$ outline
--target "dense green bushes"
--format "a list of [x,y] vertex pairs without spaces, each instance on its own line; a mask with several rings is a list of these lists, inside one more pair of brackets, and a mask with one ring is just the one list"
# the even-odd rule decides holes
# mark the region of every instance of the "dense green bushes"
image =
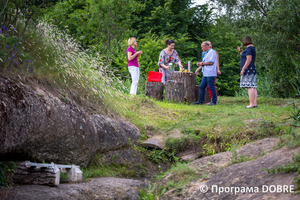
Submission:
[[[295,66],[293,62],[299,63],[300,59],[298,55],[300,47],[299,10],[300,0],[273,1],[263,0],[260,7],[256,1],[248,0],[237,3],[237,1],[213,0],[221,8],[225,8],[225,14],[212,13],[212,8],[207,5],[192,7],[192,0],[151,0],[147,1],[131,0],[120,1],[116,0],[107,1],[101,0],[67,0],[59,1],[55,0],[37,1],[22,0],[18,1],[7,0],[0,3],[0,19],[2,48],[0,52],[1,60],[16,57],[11,49],[7,47],[18,43],[24,36],[24,30],[33,27],[31,22],[35,22],[42,17],[46,15],[48,19],[58,26],[60,30],[64,30],[69,34],[86,49],[91,48],[90,55],[99,55],[98,59],[106,66],[106,70],[113,70],[114,74],[123,77],[124,85],[130,85],[126,56],[127,40],[130,36],[137,36],[139,44],[137,48],[143,50],[144,54],[140,56],[141,74],[140,93],[143,93],[144,82],[147,76],[148,71],[157,71],[157,62],[159,53],[165,46],[163,42],[166,38],[173,38],[176,42],[175,48],[178,52],[183,62],[192,61],[192,71],[196,69],[195,63],[201,59],[201,51],[200,44],[205,40],[210,40],[220,56],[220,68],[222,75],[218,76],[216,84],[218,86],[220,95],[232,96],[240,92],[239,85],[239,55],[235,48],[241,45],[242,38],[246,35],[252,36],[257,52],[256,64],[258,71],[258,91],[260,96],[287,97],[292,97],[295,93],[291,83],[295,83],[298,78],[295,72]],[[18,38],[6,37],[9,31],[13,32],[20,19],[23,23],[22,27],[18,27]],[[26,60],[32,60],[29,54],[23,53]],[[12,64],[10,60],[4,63],[6,67]],[[201,80],[200,75],[197,79],[197,85]],[[13,12],[18,7],[20,12]],[[22,52],[21,48],[18,53]]]

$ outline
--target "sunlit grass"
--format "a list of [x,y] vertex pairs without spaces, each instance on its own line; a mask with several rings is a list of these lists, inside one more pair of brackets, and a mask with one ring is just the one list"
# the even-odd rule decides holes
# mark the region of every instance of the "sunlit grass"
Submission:
[[[115,105],[118,112],[122,117],[136,125],[144,135],[151,137],[155,135],[159,135],[166,140],[174,137],[181,138],[186,141],[171,140],[179,146],[182,146],[182,142],[190,144],[197,137],[208,145],[205,147],[209,149],[215,148],[215,153],[222,151],[230,150],[231,144],[242,145],[251,141],[268,137],[278,136],[282,134],[282,128],[274,126],[281,122],[289,116],[290,107],[284,106],[292,99],[259,98],[258,103],[258,108],[252,109],[245,109],[244,106],[248,105],[248,98],[238,97],[219,97],[219,105],[215,106],[197,105],[190,105],[182,103],[173,103],[165,101],[157,101],[141,95],[142,96],[130,97],[123,101],[119,101]],[[194,131],[186,136],[182,137],[184,132],[188,133],[188,131]],[[112,100],[109,104],[115,104]]]

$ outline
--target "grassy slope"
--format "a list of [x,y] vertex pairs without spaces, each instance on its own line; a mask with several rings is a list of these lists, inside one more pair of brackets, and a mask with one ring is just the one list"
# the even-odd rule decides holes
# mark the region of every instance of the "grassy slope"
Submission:
[[[208,145],[213,145],[209,148],[215,148],[215,152],[230,150],[230,146],[233,144],[241,145],[254,140],[276,134],[282,134],[285,128],[275,127],[275,125],[281,122],[289,116],[290,108],[284,105],[293,100],[289,99],[258,98],[258,108],[254,109],[245,109],[242,107],[248,105],[248,99],[240,97],[219,97],[218,101],[219,105],[211,107],[205,105],[201,106],[195,105],[189,105],[181,103],[173,103],[165,101],[156,101],[143,96],[136,96],[136,97],[125,99],[117,102],[117,112],[121,114],[124,118],[136,125],[146,137],[150,137],[154,135],[163,138],[165,141],[171,138],[188,135],[194,139],[204,139]],[[253,119],[258,120],[251,123],[248,122]],[[214,152],[206,152],[211,155]],[[168,142],[165,144],[168,146]]]

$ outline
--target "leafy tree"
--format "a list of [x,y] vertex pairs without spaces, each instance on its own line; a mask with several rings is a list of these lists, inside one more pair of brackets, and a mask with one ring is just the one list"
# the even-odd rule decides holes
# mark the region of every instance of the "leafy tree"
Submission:
[[115,49],[119,48],[118,41],[128,37],[131,33],[129,29],[132,22],[132,12],[137,12],[143,5],[133,0],[65,0],[56,4],[52,11],[48,13],[49,17],[55,19],[54,23],[62,29],[67,27],[72,35],[86,47],[94,47],[105,55],[105,60],[108,64],[113,57]]
[[21,19],[25,21],[25,24],[21,36],[23,36],[25,31],[27,28],[31,20],[35,21],[37,18],[44,14],[45,10],[58,0],[38,0],[34,1],[28,0],[4,0],[0,2],[0,26],[4,28],[3,29],[7,28],[11,26],[15,27],[17,22],[17,21]]
[[149,0],[145,2],[145,7],[142,12],[136,13],[137,19],[133,24],[132,28],[138,30],[138,37],[142,36],[150,31],[158,35],[162,34],[175,36],[178,34],[183,34],[188,33],[189,36],[191,36],[192,40],[196,42],[196,37],[204,37],[207,32],[206,30],[209,26],[211,22],[211,18],[210,17],[211,11],[208,7],[208,5],[203,5],[199,6],[191,7],[192,3],[191,0]]

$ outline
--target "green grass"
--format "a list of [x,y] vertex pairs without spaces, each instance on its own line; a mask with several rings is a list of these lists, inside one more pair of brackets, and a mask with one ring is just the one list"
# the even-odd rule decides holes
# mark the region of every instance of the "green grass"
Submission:
[[155,184],[149,186],[148,190],[142,189],[140,199],[156,199],[160,197],[167,191],[171,189],[175,189],[175,193],[181,193],[181,191],[193,181],[197,180],[201,178],[207,178],[207,174],[201,174],[194,169],[190,167],[187,163],[184,163],[176,162],[167,172],[158,174],[156,177],[156,183],[153,183]]
[[128,168],[130,167],[120,166],[115,166],[109,165],[111,166],[91,166],[82,168],[83,173],[84,181],[88,181],[90,179],[88,178],[105,177],[121,177],[126,178],[131,177],[137,177],[140,175],[133,169]]
[[[136,96],[130,97],[123,101],[118,101],[118,105],[113,101],[107,103],[116,106],[115,110],[122,117],[136,125],[147,138],[156,135],[162,137],[166,145],[170,150],[183,151],[187,146],[202,145],[208,155],[224,151],[229,151],[233,144],[240,146],[253,141],[267,137],[279,136],[285,133],[284,126],[275,127],[275,125],[288,118],[292,108],[285,105],[293,99],[258,98],[258,108],[252,109],[244,109],[243,107],[248,105],[248,98],[238,97],[218,97],[219,106],[208,106],[188,105],[181,103],[173,103],[165,101],[156,101],[144,96]],[[249,120],[257,120],[252,122]]]

